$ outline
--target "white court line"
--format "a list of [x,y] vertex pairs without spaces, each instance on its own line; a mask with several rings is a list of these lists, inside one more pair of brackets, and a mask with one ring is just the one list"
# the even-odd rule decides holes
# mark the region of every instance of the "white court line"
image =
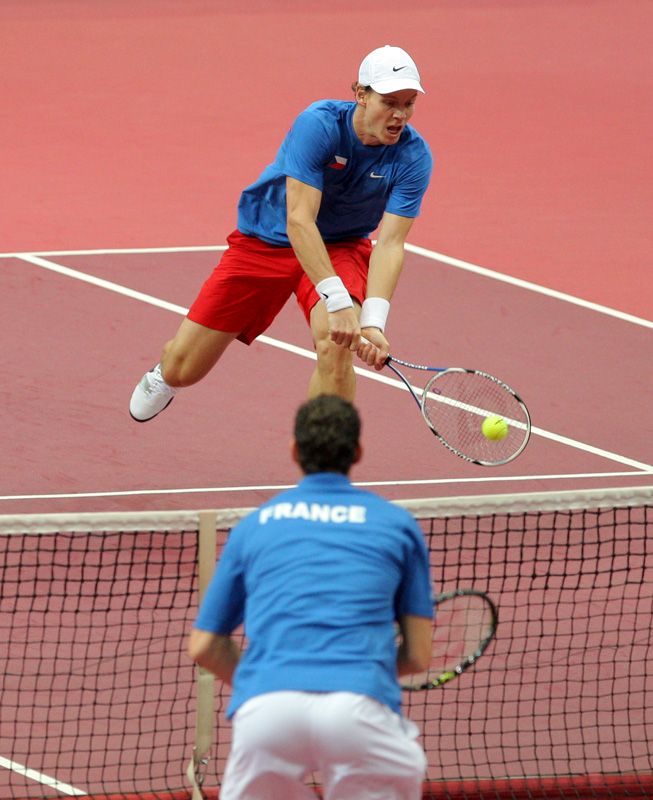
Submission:
[[[406,243],[405,248],[408,252],[467,271],[572,304],[631,323],[653,329],[653,321],[631,315],[603,305],[584,300],[575,296],[555,290],[484,267],[431,250]],[[209,245],[201,246],[94,249],[17,252],[13,253],[0,253],[0,258],[23,258],[27,256],[68,256],[91,255],[202,252],[223,251],[227,249],[227,245]]]
[[[139,292],[110,281],[105,280],[33,255],[21,254],[20,259],[35,265],[64,275],[173,312],[186,316],[188,309],[145,293]],[[567,437],[533,426],[532,433],[555,442],[604,458],[647,472],[653,471],[653,466]],[[313,360],[317,359],[314,352],[261,334],[256,341]],[[409,391],[400,381],[390,378],[371,370],[355,367],[355,372],[362,377],[391,385],[406,391]]]
[[[0,501],[35,500],[51,500],[120,497],[168,495],[241,493],[267,491],[278,492],[293,488],[297,484],[276,484],[223,487],[195,487],[141,490],[127,490],[66,493],[8,495],[0,496]],[[615,477],[644,477],[651,473],[639,471],[623,472],[585,473],[485,477],[400,480],[353,482],[355,486],[364,488],[379,487],[418,486],[499,482],[512,482],[589,479],[603,479]]]
[[130,254],[146,254],[188,252],[202,252],[223,251],[227,249],[228,245],[210,245],[206,246],[164,247],[95,249],[79,250],[37,251],[6,253],[0,253],[0,258],[21,258],[28,255],[43,256],[68,256],[91,255]]
[[69,785],[49,776],[29,768],[19,763],[0,756],[0,766],[13,771],[30,779],[52,788],[64,794],[76,796],[87,795],[87,792]]
[[476,274],[509,284],[600,313],[641,326],[653,329],[653,321],[635,316],[552,289],[458,259],[406,243],[405,249],[409,252]]

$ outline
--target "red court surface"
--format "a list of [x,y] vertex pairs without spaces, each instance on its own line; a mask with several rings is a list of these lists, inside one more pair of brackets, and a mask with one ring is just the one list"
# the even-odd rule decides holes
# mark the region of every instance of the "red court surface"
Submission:
[[[305,3],[129,2],[86,4],[73,0],[10,2],[0,8],[4,42],[0,62],[6,80],[3,108],[3,222],[0,234],[0,296],[2,300],[4,445],[0,453],[0,513],[251,506],[300,477],[287,456],[291,421],[312,369],[310,340],[299,311],[290,302],[264,339],[247,349],[236,343],[206,381],[181,393],[164,416],[139,426],[126,413],[131,389],[175,330],[234,224],[238,193],[272,157],[292,117],[317,96],[346,97],[362,54],[388,40],[414,53],[427,89],[412,121],[431,143],[437,165],[422,215],[411,232],[405,271],[393,305],[390,332],[394,353],[409,360],[479,367],[515,385],[531,408],[535,431],[527,451],[511,465],[490,471],[466,464],[445,451],[427,431],[405,391],[361,376],[357,401],[364,418],[365,457],[352,476],[392,499],[653,483],[653,430],[649,415],[653,348],[651,313],[651,164],[646,143],[651,121],[651,53],[644,40],[653,18],[649,2],[407,2],[398,11],[389,3]],[[63,266],[175,304],[171,310],[48,269]],[[178,252],[141,252],[163,246]]]

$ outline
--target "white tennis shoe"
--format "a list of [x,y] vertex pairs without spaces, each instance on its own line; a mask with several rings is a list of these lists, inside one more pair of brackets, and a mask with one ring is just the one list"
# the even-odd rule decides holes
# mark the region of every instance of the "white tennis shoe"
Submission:
[[142,422],[150,420],[166,408],[172,402],[177,390],[166,383],[161,372],[160,364],[157,364],[154,368],[146,373],[134,389],[130,402],[130,414],[135,421]]

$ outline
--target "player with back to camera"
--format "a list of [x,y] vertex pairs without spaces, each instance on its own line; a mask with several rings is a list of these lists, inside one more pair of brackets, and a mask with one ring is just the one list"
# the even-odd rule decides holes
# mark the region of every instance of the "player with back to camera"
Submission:
[[[390,349],[385,333],[390,304],[404,261],[404,244],[430,180],[433,159],[425,140],[408,124],[422,88],[416,64],[402,48],[387,45],[370,52],[361,63],[352,101],[324,100],[313,103],[296,118],[274,160],[239,198],[237,228],[227,239],[228,247],[211,276],[207,279],[173,339],[164,345],[160,363],[144,375],[131,396],[130,414],[141,423],[159,414],[172,400],[178,389],[195,383],[207,375],[234,339],[249,344],[267,329],[293,292],[312,332],[318,362],[309,383],[308,397],[331,392],[353,401],[356,381],[352,363],[353,350],[368,365],[381,369]],[[368,237],[381,225],[374,248]],[[361,332],[370,344],[361,343]]]
[[[189,640],[189,654],[198,664],[234,687],[227,713],[233,724],[232,746],[220,791],[221,800],[315,800],[304,780],[316,769],[322,776],[325,800],[418,800],[427,762],[414,724],[401,715],[398,676],[425,670],[431,655],[432,603],[428,553],[421,530],[409,512],[374,494],[354,487],[347,474],[361,456],[359,415],[353,405],[340,397],[323,395],[303,403],[296,415],[291,454],[304,475],[298,486],[271,499],[239,523],[230,534],[205,595]],[[249,645],[243,653],[231,633],[243,622]],[[396,643],[397,624],[401,635],[399,648]]]

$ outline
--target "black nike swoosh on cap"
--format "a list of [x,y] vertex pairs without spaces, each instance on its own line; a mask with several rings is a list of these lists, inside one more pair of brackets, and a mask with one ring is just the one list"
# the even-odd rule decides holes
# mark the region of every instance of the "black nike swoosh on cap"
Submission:
[[398,67],[393,67],[393,72],[396,72],[401,70],[405,68],[406,68],[405,64],[404,66]]

